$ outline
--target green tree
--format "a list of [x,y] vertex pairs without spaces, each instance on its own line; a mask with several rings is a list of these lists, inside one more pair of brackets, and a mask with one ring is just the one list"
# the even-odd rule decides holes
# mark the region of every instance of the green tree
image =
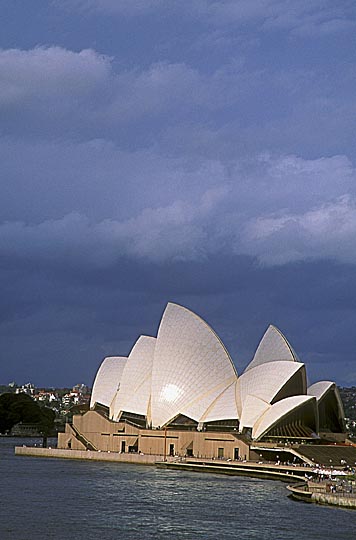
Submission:
[[43,407],[39,407],[41,415],[41,417],[39,423],[39,428],[42,433],[46,437],[51,435],[54,429],[54,424],[55,418],[56,416],[54,411],[48,407],[42,406]]
[[0,433],[6,433],[10,431],[14,425],[20,422],[27,423],[38,424],[39,429],[43,434],[44,436],[48,436],[54,429],[55,412],[50,409],[38,405],[29,395],[22,393],[18,394],[6,393],[1,395],[0,396]]

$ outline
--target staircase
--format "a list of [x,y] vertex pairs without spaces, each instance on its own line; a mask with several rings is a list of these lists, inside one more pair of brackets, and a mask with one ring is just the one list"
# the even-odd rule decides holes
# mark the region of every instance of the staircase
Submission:
[[97,451],[97,449],[85,436],[80,433],[76,427],[72,424],[71,427],[77,440],[83,444],[87,450],[96,451]]

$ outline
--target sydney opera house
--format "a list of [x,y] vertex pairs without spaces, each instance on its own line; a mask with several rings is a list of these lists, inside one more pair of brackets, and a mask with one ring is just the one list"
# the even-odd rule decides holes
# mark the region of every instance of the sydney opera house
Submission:
[[261,340],[253,357],[243,373],[239,375],[226,348],[212,328],[196,314],[177,304],[169,303],[163,314],[156,337],[140,336],[127,357],[115,356],[105,358],[98,369],[93,386],[90,408],[84,415],[76,416],[59,439],[59,447],[117,452],[135,452],[147,454],[239,459],[249,459],[258,446],[297,442],[316,443],[321,440],[340,440],[344,431],[343,408],[335,382],[321,381],[308,386],[306,368],[282,333],[275,326],[269,326]]

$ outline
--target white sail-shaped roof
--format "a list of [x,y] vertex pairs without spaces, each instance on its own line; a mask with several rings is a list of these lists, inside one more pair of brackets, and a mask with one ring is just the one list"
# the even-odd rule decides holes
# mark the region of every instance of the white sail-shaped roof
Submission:
[[213,401],[200,419],[200,423],[217,421],[222,420],[231,419],[239,419],[236,400],[236,388],[237,380],[229,386]]
[[268,362],[279,361],[299,361],[298,357],[284,335],[274,326],[270,325],[266,331],[259,344],[252,360],[245,370],[245,372],[257,366]]
[[[267,403],[272,403],[273,400],[282,389],[300,370],[305,371],[305,366],[301,363],[285,361],[274,361],[255,366],[242,374],[238,379],[237,392],[238,405],[240,417],[245,406],[246,397],[251,395],[263,400]],[[306,393],[305,374],[304,372],[301,377],[302,381],[302,385],[295,388],[291,388],[291,395]]]
[[102,362],[97,372],[94,382],[91,396],[90,407],[94,406],[96,402],[109,407],[114,399],[117,389],[120,383],[121,378],[127,359],[126,357],[114,356],[110,357],[106,357]]
[[182,413],[198,422],[208,407],[237,377],[236,371],[229,355],[224,346],[213,330],[199,317],[187,309],[175,304],[169,303],[163,315],[158,333],[154,356],[152,376],[151,409],[151,418],[153,427],[163,426],[171,419]]
[[121,378],[120,387],[109,415],[116,421],[121,411],[124,411],[147,416],[147,410],[151,392],[151,379],[153,360],[156,338],[148,336],[140,336],[131,351]]
[[305,407],[309,403],[313,408],[313,416],[317,425],[317,412],[316,397],[304,395],[302,396],[299,395],[286,398],[272,405],[259,419],[255,424],[252,431],[252,438],[257,440],[263,436],[286,416],[295,410],[301,407]]
[[342,425],[343,424],[345,415],[342,401],[340,395],[339,391],[335,383],[330,381],[320,381],[310,386],[307,390],[307,394],[313,396],[317,399],[319,407],[324,397],[327,399],[327,395],[329,398],[332,394],[336,401],[338,410],[336,411]]
[[328,381],[320,381],[308,387],[307,392],[307,394],[316,397],[318,401],[334,386],[335,386],[335,383]]
[[248,394],[244,402],[244,406],[242,412],[240,420],[239,431],[240,429],[241,433],[244,428],[252,428],[261,415],[267,411],[271,406],[270,404],[263,400],[255,396]]
[[[175,427],[187,422],[180,415],[190,418],[198,423],[197,430],[201,429],[204,423],[217,422],[224,420],[238,420],[240,433],[252,428],[252,439],[258,439],[272,432],[281,436],[309,436],[311,430],[316,431],[319,427],[325,431],[338,433],[344,430],[344,411],[337,387],[334,382],[324,381],[313,384],[307,390],[305,368],[284,336],[276,327],[270,326],[265,333],[250,364],[239,379],[230,357],[223,344],[213,330],[198,316],[182,306],[169,303],[163,314],[157,337],[140,336],[128,357],[105,357],[95,377],[90,404],[92,408],[98,403],[110,408],[110,418],[116,421],[133,419],[129,414],[146,416],[148,426],[155,428],[167,426],[175,419]],[[231,427],[237,426],[234,421]]]

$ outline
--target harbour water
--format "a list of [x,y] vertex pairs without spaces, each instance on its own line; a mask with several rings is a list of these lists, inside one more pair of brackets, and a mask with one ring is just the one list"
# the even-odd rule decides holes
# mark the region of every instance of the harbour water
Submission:
[[14,445],[35,444],[34,440],[21,440],[2,437],[0,441],[0,476],[1,480],[0,533],[1,540],[34,540],[40,538],[48,540],[64,540],[73,538],[77,540],[152,539],[162,540],[189,539],[219,540],[228,539],[288,540],[315,539],[356,540],[356,511],[295,502],[289,498],[285,483],[242,477],[233,477],[157,469],[151,466],[25,457],[14,456]]

